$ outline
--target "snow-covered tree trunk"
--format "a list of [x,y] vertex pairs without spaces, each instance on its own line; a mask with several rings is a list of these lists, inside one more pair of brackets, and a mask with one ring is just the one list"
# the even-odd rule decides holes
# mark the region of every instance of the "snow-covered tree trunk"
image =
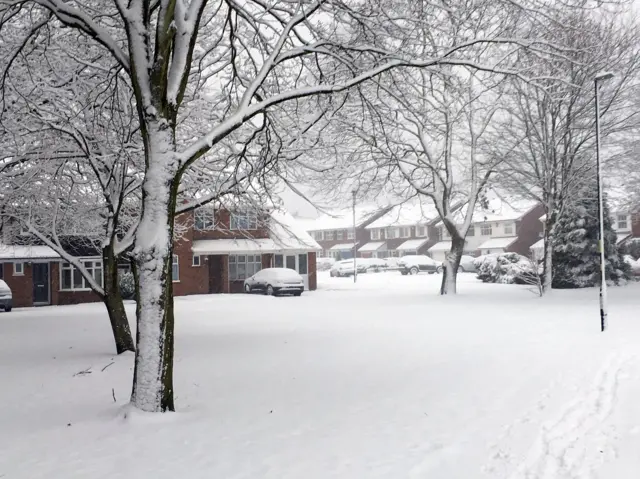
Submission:
[[147,142],[148,166],[143,187],[143,201],[141,218],[134,249],[136,259],[138,286],[137,331],[137,347],[131,404],[142,410],[152,412],[175,411],[173,396],[173,364],[174,318],[172,279],[172,241],[177,187],[179,183],[174,132],[168,121],[161,119],[147,123]]
[[548,212],[545,222],[544,236],[543,267],[542,295],[546,294],[551,291],[553,278],[553,233],[555,229],[555,225],[556,221],[555,217],[555,213]]
[[443,264],[443,274],[440,295],[457,294],[457,274],[461,259],[464,249],[465,239],[458,234],[452,235],[451,247],[450,251],[446,254]]
[[104,294],[102,298],[108,313],[109,318],[116,346],[117,354],[121,354],[127,351],[135,352],[135,346],[133,340],[129,323],[124,306],[120,290],[116,254],[115,256],[112,244],[103,248],[103,272]]

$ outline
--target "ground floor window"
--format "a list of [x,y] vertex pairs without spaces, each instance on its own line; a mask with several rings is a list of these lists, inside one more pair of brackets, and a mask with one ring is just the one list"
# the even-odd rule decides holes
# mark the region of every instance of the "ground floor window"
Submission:
[[172,266],[172,281],[174,282],[178,282],[179,280],[179,259],[178,255],[173,255]]
[[193,255],[192,264],[194,266],[200,266],[201,264],[201,257],[198,255]]
[[23,275],[24,273],[24,263],[20,262],[16,262],[15,264],[14,262],[14,275]]
[[3,279],[4,278],[3,269],[3,265],[4,264],[0,263],[0,279]]
[[[63,263],[61,266],[61,279],[60,283],[62,291],[86,290],[91,289],[89,282],[76,267],[69,263]],[[103,286],[103,275],[102,260],[81,260],[82,265],[93,278],[100,288]]]
[[229,280],[243,280],[254,275],[256,273],[262,269],[261,259],[261,255],[229,255]]
[[303,254],[299,254],[298,257],[298,273],[302,275],[304,275],[308,274],[308,267],[307,254],[305,253]]

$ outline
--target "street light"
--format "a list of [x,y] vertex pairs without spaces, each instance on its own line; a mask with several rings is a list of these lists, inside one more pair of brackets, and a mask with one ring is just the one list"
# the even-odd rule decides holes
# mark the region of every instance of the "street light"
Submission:
[[353,224],[353,261],[354,273],[353,275],[354,281],[355,284],[357,280],[357,273],[356,250],[357,243],[356,236],[356,212],[355,208],[356,204],[356,195],[357,191],[354,189],[352,192],[352,202]]
[[599,97],[599,83],[613,78],[614,74],[610,72],[604,72],[597,75],[594,79],[595,96],[596,134],[596,152],[597,174],[598,207],[599,223],[599,240],[600,260],[601,280],[599,297],[600,305],[601,332],[604,332],[607,327],[607,292],[605,262],[604,239],[604,214],[603,199],[602,168],[600,158],[600,120]]

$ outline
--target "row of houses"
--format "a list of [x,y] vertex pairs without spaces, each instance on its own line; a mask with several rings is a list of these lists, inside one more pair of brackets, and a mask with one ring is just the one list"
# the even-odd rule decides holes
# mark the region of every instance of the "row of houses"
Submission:
[[[230,211],[220,206],[216,208],[205,208],[181,215],[175,221],[180,224],[180,236],[174,241],[173,270],[173,289],[176,296],[202,294],[242,292],[244,279],[267,267],[286,267],[296,270],[303,278],[307,290],[316,290],[316,254],[321,248],[288,213],[277,209],[262,212],[250,211]],[[0,276],[12,289],[15,307],[85,303],[99,300],[79,270],[61,258],[57,252],[24,232],[16,224],[4,223],[2,229],[3,242],[0,246]],[[79,260],[100,286],[103,280],[103,261],[98,245],[90,238],[75,236],[64,238],[63,245],[66,251]],[[129,268],[128,263],[124,260],[119,268],[124,272]]]
[[[451,247],[450,236],[432,205],[416,203],[388,207],[364,207],[356,210],[356,220],[354,229],[353,212],[349,210],[340,211],[324,214],[315,219],[302,220],[307,231],[319,244],[322,249],[318,256],[339,259],[353,258],[354,253],[359,257],[389,258],[424,253],[441,262]],[[534,201],[505,199],[497,195],[493,195],[484,205],[478,205],[466,238],[464,254],[475,255],[512,252],[527,256],[543,249],[544,213],[543,205]],[[622,243],[634,237],[640,237],[640,214],[632,214],[628,209],[617,207],[612,217],[613,225],[618,234],[618,242]],[[459,209],[453,213],[454,222],[462,225],[464,209]]]

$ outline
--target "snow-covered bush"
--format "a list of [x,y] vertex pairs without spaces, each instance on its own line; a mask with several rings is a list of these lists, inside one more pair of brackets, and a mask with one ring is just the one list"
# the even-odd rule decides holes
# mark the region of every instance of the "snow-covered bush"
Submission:
[[632,257],[634,256],[628,255],[624,255],[623,259],[625,263],[629,266],[630,270],[630,273],[634,276],[640,276],[640,260],[637,260]]
[[135,295],[135,282],[134,278],[133,273],[130,272],[120,273],[119,280],[120,291],[123,299],[133,299]]
[[481,256],[475,259],[474,264],[477,270],[477,278],[486,283],[519,284],[532,284],[535,280],[536,273],[529,259],[516,253],[501,253]]

